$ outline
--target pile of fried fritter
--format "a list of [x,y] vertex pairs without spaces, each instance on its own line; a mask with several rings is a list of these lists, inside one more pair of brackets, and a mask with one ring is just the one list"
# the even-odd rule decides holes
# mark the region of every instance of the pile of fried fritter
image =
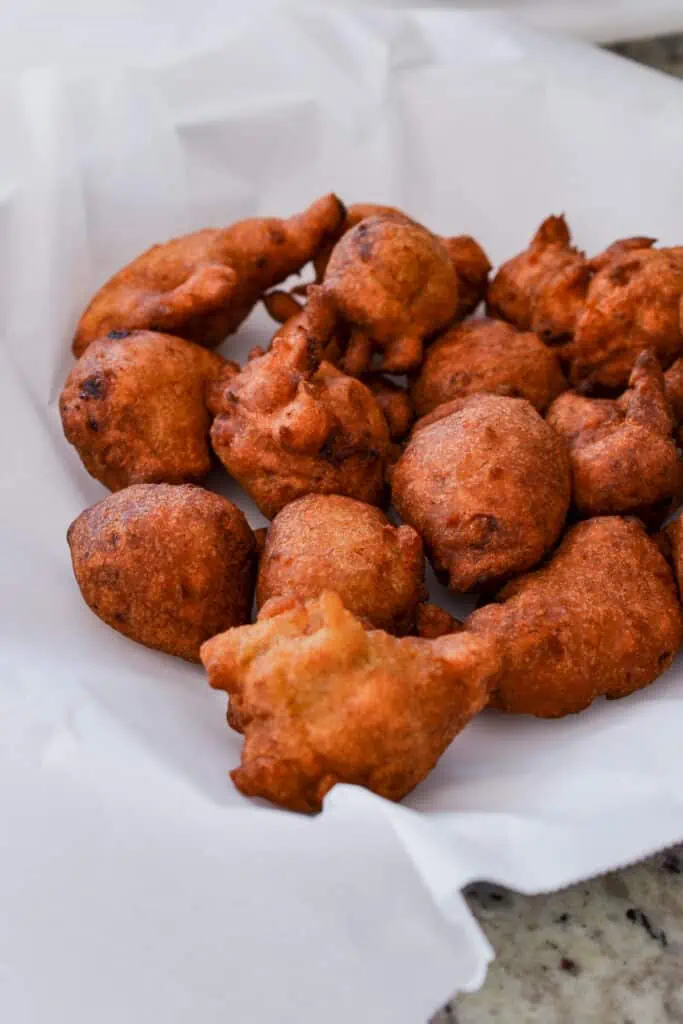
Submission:
[[[650,684],[669,667],[683,641],[683,519],[673,519],[683,499],[683,247],[656,248],[651,237],[622,238],[591,258],[573,246],[564,217],[549,216],[526,249],[492,272],[488,257],[473,237],[441,237],[396,208],[366,204],[348,207],[329,194],[289,219],[257,218],[193,233],[150,248],[99,288],[77,325],[72,348],[77,359],[60,396],[63,430],[89,473],[114,493],[80,514],[67,531],[74,572],[85,602],[107,625],[143,645],[205,665],[211,686],[229,693],[228,723],[244,737],[241,764],[231,775],[238,789],[296,811],[316,812],[336,782],[356,784],[398,801],[425,777],[457,734],[484,707],[551,718],[583,710],[597,697],[619,698]],[[281,327],[240,366],[215,351],[261,301]],[[237,506],[199,484],[220,463],[272,524],[254,532]],[[425,555],[440,582],[454,593],[478,595],[478,608],[462,623],[427,599]],[[280,288],[310,265],[309,282]],[[402,522],[387,518],[390,503]]]

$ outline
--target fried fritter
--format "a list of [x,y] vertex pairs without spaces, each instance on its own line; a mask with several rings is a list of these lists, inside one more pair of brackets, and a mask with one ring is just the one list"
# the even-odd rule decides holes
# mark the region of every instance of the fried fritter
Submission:
[[683,497],[683,465],[672,436],[674,424],[664,386],[664,375],[653,352],[643,352],[639,357],[631,374],[629,388],[618,400],[590,399],[568,391],[555,401],[548,412],[547,421],[564,439],[570,453],[572,469],[574,505],[581,516],[630,513],[639,516],[650,527],[657,527]]
[[346,607],[366,625],[400,635],[414,630],[418,604],[426,599],[423,546],[418,534],[409,526],[394,527],[379,509],[347,497],[332,495],[311,494],[289,504],[278,513],[269,529],[259,568],[256,595],[258,608],[274,597],[293,598],[304,601],[328,589],[338,593]]
[[328,592],[304,603],[292,602],[290,609],[253,625],[224,633],[203,644],[201,656],[212,686],[230,693],[230,720],[245,734],[240,767],[231,773],[235,786],[247,796],[260,796],[293,811],[319,812],[325,794],[337,783],[359,784],[390,800],[400,800],[428,775],[453,738],[485,704],[500,664],[495,646],[489,640],[462,633],[431,641],[414,638],[398,639],[382,631],[368,631],[343,605],[337,593]]
[[335,245],[344,234],[369,217],[386,215],[400,217],[412,222],[412,218],[397,208],[384,205],[369,203],[355,203],[346,207],[346,215],[335,237],[324,246],[320,248],[313,261],[316,274],[316,279],[318,283],[322,282],[330,257]]
[[488,276],[491,269],[491,264],[484,250],[473,237],[466,235],[441,238],[449,254],[458,282],[458,301],[454,318],[459,320],[473,313],[486,296],[488,284]]
[[392,499],[402,518],[419,532],[436,573],[447,579],[452,590],[464,593],[529,569],[552,547],[562,530],[570,500],[570,461],[563,442],[526,401],[480,393],[442,405],[417,423],[406,448],[391,472]]
[[665,391],[675,423],[679,428],[683,422],[683,357],[674,362],[670,368],[665,372]]
[[139,484],[117,492],[82,513],[71,525],[67,534],[75,576],[87,606],[108,625],[136,642],[193,661],[198,661],[200,644],[218,632],[249,622],[255,579],[256,545],[253,534],[242,512],[226,499],[193,485]]
[[458,281],[447,250],[442,241],[426,229],[402,216],[384,214],[364,219],[341,238],[331,254],[322,287],[332,299],[351,331],[342,366],[348,373],[359,374],[370,368],[374,351],[381,353],[376,369],[400,373],[416,368],[421,363],[424,340],[449,322],[458,308]]
[[564,342],[572,335],[578,317],[582,310],[590,277],[590,269],[583,253],[572,246],[569,230],[563,216],[549,216],[540,226],[527,249],[501,265],[488,288],[487,305],[489,314],[508,321],[523,331],[532,330],[547,341]]
[[401,441],[407,436],[415,418],[413,403],[407,390],[401,387],[383,375],[369,374],[362,376],[362,381],[373,394],[386,419],[392,441]]
[[424,415],[443,403],[459,397],[482,392],[527,399],[540,413],[568,386],[556,355],[531,332],[522,332],[501,320],[475,319],[453,326],[430,345],[421,368],[411,385],[411,395],[418,415]]
[[666,558],[673,566],[679,593],[683,599],[683,518],[680,516],[665,527],[657,537],[653,538],[658,543]]
[[647,347],[653,350],[663,367],[667,367],[683,349],[679,310],[683,286],[683,261],[674,250],[624,247],[602,262],[590,283],[583,308],[576,321],[573,340],[562,350],[562,358],[568,360],[571,383],[593,388],[614,389],[625,386],[638,354]]
[[379,504],[384,494],[384,470],[391,446],[386,419],[373,395],[359,380],[349,377],[322,359],[321,339],[329,332],[324,295],[319,307],[312,298],[304,312],[281,328],[267,353],[251,360],[239,374],[228,379],[223,389],[214,389],[209,403],[216,416],[211,432],[212,446],[230,474],[238,481],[269,519],[294,499],[310,493],[347,495],[372,504]]
[[465,623],[466,632],[496,640],[503,654],[503,667],[491,704],[502,710],[545,717],[558,717],[582,710],[601,694],[613,698],[625,696],[653,682],[671,663],[683,639],[681,611],[670,567],[638,520],[602,516],[573,526],[547,565],[508,584],[494,602],[474,612]]
[[[455,315],[460,320],[472,312],[485,296],[491,265],[485,252],[473,237],[466,235],[450,237],[439,236],[448,251],[458,282],[458,304]],[[362,221],[371,217],[386,216],[402,217],[412,223],[418,223],[403,212],[393,207],[364,203],[358,203],[347,207],[346,216],[338,237],[355,227]],[[314,261],[317,281],[322,281],[335,243],[338,239],[320,250]]]
[[337,233],[345,214],[343,204],[333,195],[327,195],[313,203],[308,209],[286,220],[278,218],[251,218],[222,229],[208,228],[153,246],[117,273],[98,291],[81,317],[73,342],[73,353],[79,357],[91,342],[111,332],[145,329],[167,332],[212,348],[236,330],[265,291],[299,270],[315,256],[320,246]]
[[224,369],[225,362],[219,355],[179,338],[140,330],[118,340],[104,339],[91,344],[70,373],[60,397],[60,410],[65,437],[77,449],[87,471],[112,491],[132,484],[157,482],[176,483],[200,481],[211,469],[211,451],[209,445],[210,414],[206,406],[206,390]]
[[425,603],[418,606],[417,613],[417,634],[421,637],[427,639],[434,639],[461,631],[464,624],[445,610],[431,603]]

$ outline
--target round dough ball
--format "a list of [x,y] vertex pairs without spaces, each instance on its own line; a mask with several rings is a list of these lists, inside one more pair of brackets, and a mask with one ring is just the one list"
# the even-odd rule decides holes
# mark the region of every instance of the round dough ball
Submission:
[[333,298],[338,309],[352,329],[352,336],[342,364],[348,373],[362,372],[370,368],[373,350],[380,353],[379,364],[373,368],[392,373],[402,373],[417,367],[421,363],[424,339],[446,325],[455,314],[458,302],[458,281],[448,251],[442,241],[422,226],[400,215],[386,214],[365,219],[343,235],[331,254],[323,282],[323,290]]
[[417,415],[424,415],[443,403],[468,395],[482,392],[526,399],[541,413],[568,386],[555,353],[545,346],[534,333],[520,331],[503,321],[483,318],[456,325],[439,338],[428,348],[425,360],[410,389]]
[[83,513],[73,522],[67,534],[75,576],[86,604],[103,622],[137,642],[192,661],[199,661],[199,646],[214,634],[248,622],[252,603],[256,555],[256,540],[242,512],[226,499],[193,485],[135,485],[109,496]]
[[570,502],[570,463],[564,444],[527,401],[482,394],[449,402],[418,422],[404,452],[391,473],[393,501],[402,518],[420,533],[436,573],[446,578],[452,591],[466,592],[522,572],[537,563],[559,538]]
[[346,607],[368,625],[402,636],[414,630],[417,605],[425,599],[423,546],[418,534],[409,526],[394,527],[379,509],[347,497],[311,494],[289,504],[277,515],[269,529],[259,568],[256,596],[259,609],[272,598],[293,598],[304,602],[328,589],[338,593]]
[[88,472],[113,491],[137,483],[179,483],[199,481],[210,471],[212,461],[208,437],[212,418],[205,404],[206,389],[220,374],[226,363],[220,356],[190,342],[168,335],[145,331],[139,331],[119,338],[104,338],[90,344],[69,375],[60,398],[60,410],[65,437],[75,446]]

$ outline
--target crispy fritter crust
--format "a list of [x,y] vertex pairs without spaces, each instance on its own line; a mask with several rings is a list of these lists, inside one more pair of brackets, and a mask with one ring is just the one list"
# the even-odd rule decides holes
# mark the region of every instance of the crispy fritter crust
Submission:
[[549,216],[540,226],[527,249],[501,265],[490,284],[487,299],[487,307],[490,314],[508,321],[523,331],[532,330],[548,341],[565,341],[572,335],[578,316],[582,309],[590,274],[590,269],[584,255],[572,246],[569,230],[563,216]]
[[488,311],[524,329],[532,329],[545,341],[558,346],[572,384],[588,391],[613,391],[625,386],[639,352],[651,348],[664,368],[683,350],[679,308],[683,291],[683,251],[680,247],[653,249],[654,239],[642,236],[619,239],[590,260],[572,246],[564,217],[549,217],[543,222],[527,249],[502,265],[489,286]]
[[236,330],[265,291],[299,270],[314,257],[320,246],[337,233],[345,215],[345,209],[336,196],[330,194],[319,199],[303,212],[285,220],[278,218],[251,218],[222,229],[207,228],[152,247],[114,275],[96,294],[81,317],[73,342],[73,353],[79,357],[91,342],[111,332],[145,329],[167,332],[212,348]]
[[679,517],[671,522],[653,539],[658,545],[664,556],[673,567],[680,596],[683,598],[683,518]]
[[228,500],[193,485],[140,484],[122,490],[84,511],[72,524],[67,535],[76,579],[86,604],[108,625],[138,643],[193,661],[198,661],[200,644],[222,630],[248,622],[253,598],[256,556],[255,538],[241,511]]
[[401,441],[407,436],[414,422],[415,414],[412,400],[407,390],[383,375],[368,374],[360,378],[373,394],[386,419],[392,441]]
[[423,546],[418,534],[409,526],[394,527],[379,509],[346,497],[335,495],[308,495],[286,506],[275,518],[269,529],[259,568],[256,597],[259,609],[274,597],[293,598],[304,601],[328,590],[338,593],[346,607],[366,625],[400,635],[414,631],[418,604],[426,599]]
[[222,373],[226,364],[220,356],[192,343],[164,334],[139,331],[118,340],[103,339],[91,344],[70,373],[60,397],[60,411],[65,437],[77,449],[87,471],[112,491],[132,484],[157,482],[176,483],[199,481],[208,473],[212,462],[208,438],[211,420],[205,399],[207,389]]
[[631,513],[639,516],[649,527],[656,528],[683,496],[683,466],[673,436],[674,422],[665,392],[663,373],[653,352],[645,352],[640,355],[631,374],[629,389],[617,400],[590,399],[568,391],[555,401],[548,412],[547,421],[564,439],[569,451],[572,467],[574,505],[581,516]]
[[421,416],[431,411],[444,402],[481,392],[526,399],[541,413],[568,386],[555,353],[545,346],[535,334],[521,331],[500,320],[482,318],[468,321],[451,328],[429,346],[423,365],[411,385],[411,393],[417,414]]
[[319,305],[314,295],[302,315],[289,321],[279,332],[267,353],[251,360],[240,374],[231,376],[222,390],[215,388],[209,401],[216,416],[211,432],[212,446],[228,471],[251,496],[265,516],[271,518],[288,503],[308,493],[348,495],[371,504],[379,504],[384,496],[384,473],[390,447],[388,424],[373,394],[358,380],[348,376],[321,358],[321,339],[330,333],[324,294]]
[[644,248],[636,249],[623,248],[615,251],[602,265],[591,281],[583,308],[577,320],[573,339],[563,351],[563,358],[569,362],[570,381],[574,384],[584,383],[587,387],[618,388],[625,385],[639,353],[648,348],[654,352],[663,367],[670,365],[683,348],[679,310],[683,286],[683,261],[673,250]]
[[391,472],[392,499],[402,518],[419,532],[436,573],[446,577],[452,590],[465,592],[521,572],[533,566],[554,544],[562,530],[570,499],[570,472],[568,455],[561,439],[525,400],[482,394],[444,404],[418,422],[404,452]]
[[[458,303],[455,314],[456,318],[461,319],[470,314],[485,297],[491,265],[485,252],[475,239],[467,235],[449,237],[439,236],[447,250],[458,281]],[[392,207],[366,203],[357,203],[348,207],[343,225],[335,242],[320,250],[314,261],[318,281],[322,281],[334,246],[341,236],[369,217],[384,216],[401,217],[412,223],[418,223],[402,211]],[[278,312],[286,311],[283,305]]]
[[293,602],[290,609],[253,625],[221,634],[203,645],[201,656],[212,686],[230,693],[231,719],[245,735],[240,767],[231,773],[235,785],[245,795],[260,796],[293,811],[319,812],[325,794],[338,782],[361,785],[389,799],[398,801],[426,777],[455,736],[484,705],[500,664],[494,643],[463,633],[432,641],[413,638],[398,639],[382,631],[368,631],[343,605],[337,594],[327,592],[305,603]]
[[464,624],[444,609],[431,603],[424,603],[419,606],[417,612],[417,634],[421,637],[427,639],[434,639],[461,631]]
[[676,426],[679,427],[683,424],[683,358],[675,361],[665,374],[665,390],[666,394]]
[[473,613],[465,623],[466,631],[498,641],[503,655],[503,668],[491,704],[501,710],[554,718],[582,710],[601,694],[613,698],[625,696],[653,682],[671,663],[683,639],[681,612],[671,569],[638,520],[603,516],[579,524],[570,529],[557,551],[543,568],[508,583],[494,602]]
[[473,313],[486,296],[488,284],[488,276],[491,269],[491,264],[484,250],[474,238],[468,235],[441,238],[449,254],[458,282],[458,300],[455,317],[458,321]]
[[458,307],[458,281],[447,250],[442,241],[426,229],[402,216],[384,214],[364,219],[341,238],[331,254],[322,286],[352,330],[342,365],[347,372],[357,374],[369,369],[375,351],[381,353],[376,369],[398,374],[415,368],[421,363],[424,339],[450,322]]

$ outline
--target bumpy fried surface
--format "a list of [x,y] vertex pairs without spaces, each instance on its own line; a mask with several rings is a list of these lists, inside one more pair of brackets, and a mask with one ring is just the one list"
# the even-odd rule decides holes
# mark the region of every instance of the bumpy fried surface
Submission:
[[364,219],[344,235],[334,248],[326,270],[323,286],[352,331],[342,365],[348,373],[360,373],[369,369],[375,349],[382,354],[376,369],[399,373],[418,367],[421,360],[424,340],[452,319],[458,306],[458,281],[447,250],[442,241],[426,229],[402,216],[384,214]]
[[221,374],[225,364],[221,357],[187,341],[159,333],[139,331],[118,340],[102,339],[91,344],[70,373],[60,397],[60,410],[65,436],[76,448],[88,472],[114,491],[131,484],[155,482],[178,483],[197,481],[207,474],[211,466],[211,454],[208,439],[211,420],[205,401],[206,388]]
[[681,611],[671,571],[659,550],[636,520],[601,516],[572,527],[555,554],[543,568],[510,582],[497,596],[497,602],[477,610],[466,622],[466,631],[497,640],[503,653],[503,669],[492,700],[493,706],[507,711],[553,718],[583,710],[598,696],[621,697],[650,684],[670,665],[683,639]]
[[482,394],[444,404],[417,424],[403,454],[391,470],[392,500],[403,519],[421,535],[436,573],[446,577],[452,590],[466,592],[531,568],[556,541],[562,529],[570,500],[570,464],[563,442],[526,401]]
[[663,531],[655,539],[668,560],[672,563],[678,587],[679,594],[683,596],[683,518],[679,517],[667,525]]
[[572,392],[566,392],[555,401],[548,412],[547,421],[564,439],[569,449],[572,468],[574,505],[582,516],[631,513],[640,516],[648,526],[656,527],[683,496],[683,466],[672,436],[674,424],[664,387],[664,376],[652,351],[640,355],[631,374],[629,389],[617,401],[589,399]]
[[475,239],[467,235],[441,238],[449,254],[458,282],[458,301],[455,314],[455,319],[462,319],[472,313],[486,296],[491,265],[486,253]]
[[409,526],[394,527],[380,510],[347,497],[335,495],[308,495],[288,505],[280,511],[269,528],[264,551],[260,561],[256,597],[259,608],[273,597],[293,598],[304,601],[328,590],[338,593],[346,607],[367,625],[401,635],[414,630],[417,605],[425,599],[423,546],[418,534]]
[[683,262],[674,250],[626,247],[606,259],[591,281],[582,311],[577,318],[573,341],[564,348],[562,355],[570,364],[570,379],[574,384],[583,383],[589,387],[616,388],[625,386],[639,352],[647,348],[652,348],[664,368],[683,350],[679,311],[683,290]]
[[407,220],[413,222],[411,218],[400,210],[394,207],[370,203],[357,203],[346,206],[346,215],[335,237],[324,246],[320,248],[313,261],[316,273],[316,281],[322,282],[328,262],[335,245],[344,234],[369,217],[385,215],[403,217]]
[[223,390],[214,389],[209,403],[216,416],[211,432],[212,446],[230,474],[242,485],[268,519],[293,500],[309,493],[346,495],[373,504],[381,502],[384,491],[384,471],[390,445],[387,421],[371,392],[357,379],[349,377],[321,358],[321,339],[329,331],[324,300],[318,308],[312,299],[304,312],[281,328],[267,353],[250,361],[241,373],[228,379]]
[[570,234],[564,217],[550,216],[542,223],[527,249],[501,265],[488,288],[487,307],[490,314],[508,321],[523,331],[532,330],[548,341],[564,341],[572,335],[578,317],[582,310],[590,274],[589,266],[583,254],[570,245]]
[[427,639],[435,639],[439,637],[459,632],[463,629],[463,624],[444,609],[430,603],[425,603],[418,606],[417,615],[417,634],[421,637]]
[[383,375],[368,374],[362,377],[363,382],[373,394],[387,421],[392,441],[399,441],[405,438],[409,432],[415,418],[413,403],[407,390],[401,387]]
[[230,693],[231,719],[245,735],[240,767],[231,773],[236,787],[246,795],[261,796],[284,807],[303,812],[319,812],[325,794],[338,782],[361,785],[389,799],[399,800],[425,778],[455,736],[484,705],[499,665],[496,648],[489,640],[462,633],[432,641],[413,638],[398,639],[382,631],[366,631],[335,594],[328,591],[315,600],[293,604],[289,610],[248,627],[228,631],[204,644],[201,655],[212,686]]
[[86,604],[107,625],[141,644],[196,662],[201,644],[214,634],[249,621],[254,586],[256,545],[252,532],[240,510],[224,498],[192,485],[140,484],[115,493],[84,512],[73,522],[67,534],[76,579]]
[[683,358],[675,361],[665,374],[665,391],[676,425],[680,427],[683,422]]
[[314,257],[319,247],[337,233],[345,213],[343,205],[333,194],[315,201],[307,210],[286,220],[275,218],[252,218],[223,229],[204,229],[152,247],[117,273],[97,292],[81,318],[73,342],[74,355],[79,356],[91,342],[112,331],[146,329],[168,332],[209,347],[214,347],[236,330],[265,291],[298,270]]
[[[450,237],[439,236],[448,251],[455,272],[458,278],[458,306],[455,314],[457,318],[462,318],[470,314],[485,296],[491,265],[485,252],[473,237],[466,235]],[[402,211],[392,207],[366,203],[358,203],[347,207],[346,216],[337,238],[326,246],[320,249],[314,260],[317,280],[322,282],[334,245],[342,235],[370,217],[383,216],[399,217],[413,224],[418,223]]]
[[429,346],[423,365],[411,384],[411,393],[417,414],[424,415],[443,403],[467,395],[484,392],[510,397],[525,398],[542,414],[555,397],[568,387],[556,355],[531,332],[522,332],[501,320],[475,319],[452,327]]

